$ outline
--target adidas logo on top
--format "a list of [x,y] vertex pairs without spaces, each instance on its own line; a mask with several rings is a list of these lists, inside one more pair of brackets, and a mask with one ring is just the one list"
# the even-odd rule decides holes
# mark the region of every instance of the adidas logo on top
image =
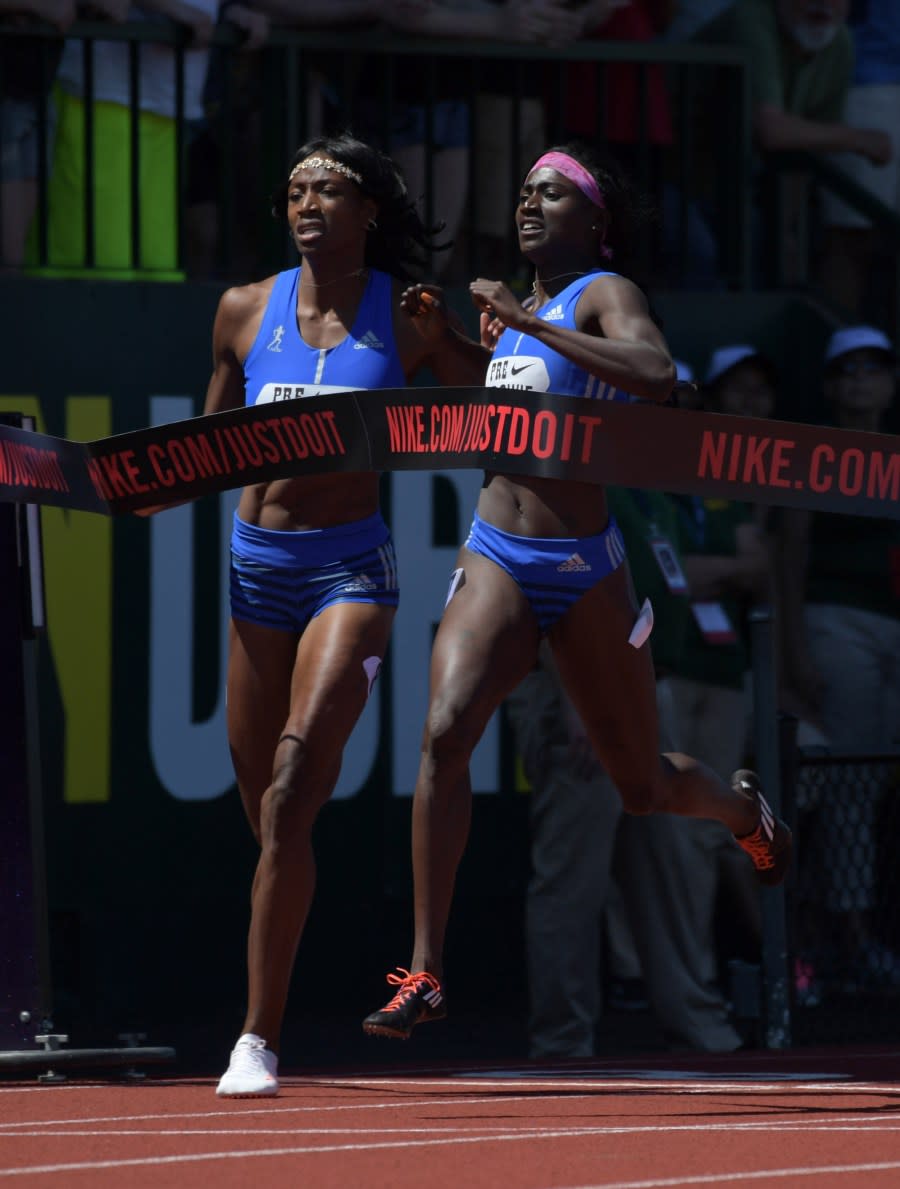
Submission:
[[590,572],[592,568],[577,552],[569,557],[566,561],[557,566],[557,571],[561,573]]
[[384,344],[375,334],[372,330],[367,330],[354,345],[354,349],[363,349],[370,348],[380,350],[384,350]]
[[565,316],[562,304],[558,304],[542,315],[542,320],[549,321],[562,321]]

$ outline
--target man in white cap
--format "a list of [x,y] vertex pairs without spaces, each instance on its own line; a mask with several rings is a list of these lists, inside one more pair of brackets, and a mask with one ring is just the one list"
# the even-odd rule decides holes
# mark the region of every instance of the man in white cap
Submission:
[[704,407],[710,410],[734,415],[765,418],[773,415],[775,399],[776,375],[773,363],[762,351],[752,344],[743,343],[722,346],[715,350],[710,357],[705,377]]
[[876,390],[893,398],[894,366],[896,362],[896,353],[891,342],[885,333],[876,327],[865,325],[857,325],[838,329],[831,337],[826,347],[825,358],[826,368],[832,379],[841,374],[853,374],[862,370],[870,374],[881,373],[881,381],[876,383]]
[[[782,653],[786,684],[803,718],[820,728],[835,754],[878,755],[900,744],[900,520],[785,509],[782,513],[778,547],[780,584]],[[900,986],[900,959],[885,947],[879,933],[876,840],[878,805],[883,792],[871,778],[842,797],[827,798],[821,808],[825,905],[837,918],[843,983],[847,982],[848,965],[861,986]],[[846,429],[884,433],[896,390],[896,353],[890,339],[877,327],[857,325],[837,330],[825,346],[823,391],[834,425]]]

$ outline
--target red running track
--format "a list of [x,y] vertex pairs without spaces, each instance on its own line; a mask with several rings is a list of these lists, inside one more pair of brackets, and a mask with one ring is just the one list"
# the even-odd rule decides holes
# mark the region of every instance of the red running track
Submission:
[[900,1183],[900,1051],[870,1050],[801,1051],[708,1057],[669,1055],[578,1063],[388,1069],[382,1073],[320,1072],[284,1078],[281,1096],[267,1100],[219,1100],[212,1079],[150,1080],[136,1084],[77,1082],[46,1086],[23,1080],[0,1082],[0,1188],[123,1189],[308,1187],[314,1189],[671,1189],[690,1186],[843,1189],[895,1189]]

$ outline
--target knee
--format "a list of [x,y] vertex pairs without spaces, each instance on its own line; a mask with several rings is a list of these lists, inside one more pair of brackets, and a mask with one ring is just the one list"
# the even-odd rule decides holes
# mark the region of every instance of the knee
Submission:
[[442,767],[467,765],[478,739],[478,734],[463,712],[446,703],[437,703],[430,708],[426,720],[423,741],[423,753],[433,763]]
[[296,736],[286,736],[280,741],[276,750],[271,783],[263,798],[262,811],[263,827],[269,837],[278,837],[306,824],[311,824],[320,809],[328,801],[339,771],[339,761],[329,768],[322,757],[315,757],[305,740]]
[[667,800],[664,782],[659,779],[647,779],[639,781],[628,779],[617,782],[624,812],[636,816],[646,816],[665,811]]

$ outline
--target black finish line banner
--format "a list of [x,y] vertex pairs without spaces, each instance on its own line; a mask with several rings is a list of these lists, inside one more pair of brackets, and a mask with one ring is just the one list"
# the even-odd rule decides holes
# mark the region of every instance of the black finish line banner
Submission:
[[553,394],[475,387],[382,389],[288,399],[175,422],[86,443],[73,442],[0,423],[0,499],[111,514],[132,512],[272,479],[332,472],[472,469],[694,494],[900,520],[900,446],[894,436],[637,404],[599,402]]

